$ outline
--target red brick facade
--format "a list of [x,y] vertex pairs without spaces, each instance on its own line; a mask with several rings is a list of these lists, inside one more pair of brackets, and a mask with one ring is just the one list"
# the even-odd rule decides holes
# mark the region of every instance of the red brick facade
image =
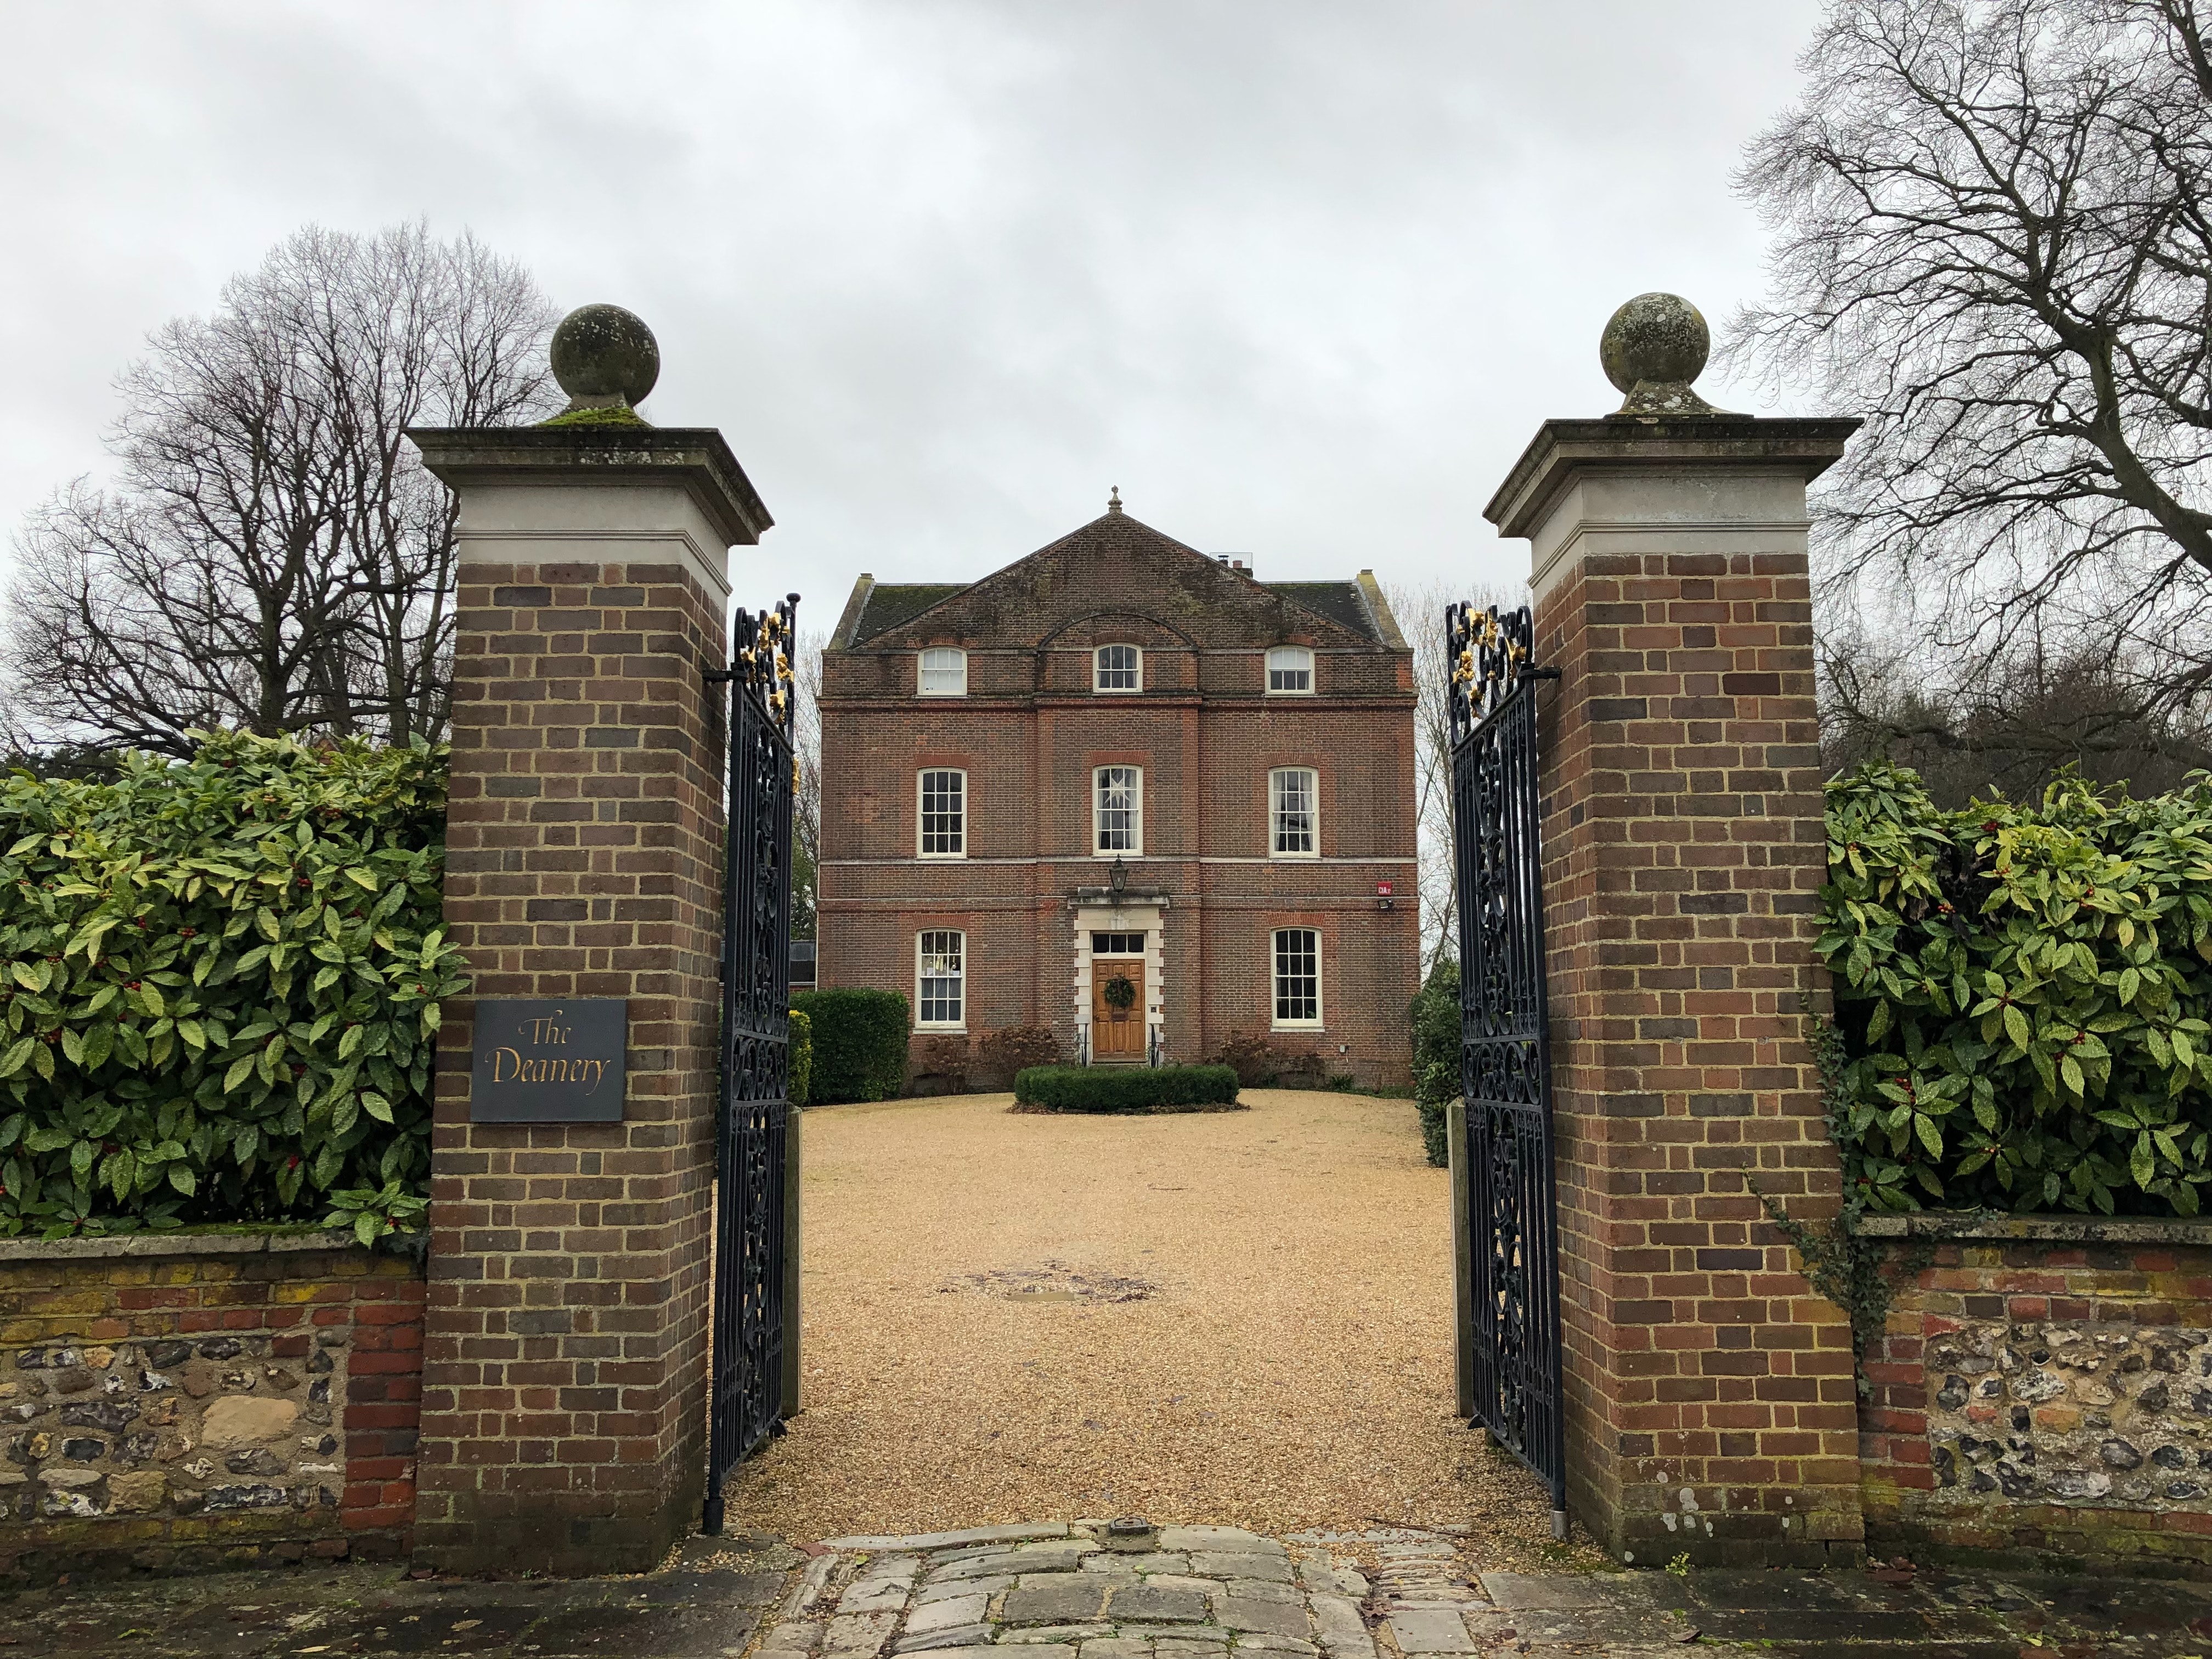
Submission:
[[[1101,930],[1144,934],[1146,1011],[1172,1060],[1210,1059],[1233,1033],[1319,1057],[1321,1074],[1402,1083],[1408,1069],[1406,1012],[1418,971],[1411,657],[1373,580],[1266,585],[1114,511],[1027,558],[967,587],[886,588],[862,577],[824,658],[819,983],[917,992],[917,937],[926,931],[957,931],[964,941],[963,1018],[951,1036],[970,1044],[1008,1026],[1049,1025],[1073,1058],[1092,1011],[1090,936]],[[1111,856],[1096,855],[1095,772],[1109,765],[1142,772],[1141,851],[1125,854],[1126,888],[1117,908],[1110,890]],[[1273,939],[1279,929],[1311,929],[1320,937],[1320,1018],[1288,1025],[1276,1018]],[[1309,769],[1318,782],[1317,857],[1273,854],[1270,773]],[[964,848],[958,858],[921,857],[918,775],[933,769],[964,774]],[[920,695],[920,653],[949,647],[964,653],[965,695]],[[1095,690],[1096,651],[1113,644],[1141,651],[1141,691]],[[1310,691],[1269,695],[1267,653],[1279,646],[1310,653]],[[916,1058],[945,1033],[917,1026]]]
[[1869,1393],[1861,1418],[1861,1477],[1869,1544],[1875,1553],[1998,1566],[2096,1568],[2212,1577],[2212,1222],[1926,1214],[1864,1218],[1867,1246],[1882,1252],[1890,1294],[1884,1328],[1863,1356]]
[[1535,655],[1564,672],[1541,703],[1545,885],[1552,1018],[1569,1508],[1613,1553],[1631,1559],[1824,1563],[1859,1550],[1855,1390],[1847,1322],[1801,1278],[1751,1183],[1814,1224],[1839,1203],[1840,1171],[1822,1119],[1806,1021],[1826,993],[1810,946],[1825,858],[1803,516],[1805,481],[1839,452],[1849,422],[1603,420],[1547,423],[1488,509],[1504,531],[1536,542]]
[[703,1495],[723,814],[720,703],[702,677],[725,661],[725,598],[715,575],[731,543],[751,541],[768,520],[717,434],[665,429],[415,434],[460,500],[460,573],[445,915],[481,996],[628,999],[627,1098],[619,1124],[471,1124],[468,1115],[472,1003],[449,1003],[441,1039],[433,1155],[431,1266],[417,1558],[450,1571],[643,1571],[696,1523]]

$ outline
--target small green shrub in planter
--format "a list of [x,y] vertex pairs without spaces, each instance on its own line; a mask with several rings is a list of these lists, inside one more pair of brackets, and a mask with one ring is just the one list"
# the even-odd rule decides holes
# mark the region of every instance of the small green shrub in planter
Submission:
[[1152,1067],[1033,1066],[1020,1071],[1015,1078],[1016,1112],[1158,1113],[1244,1109],[1237,1099],[1238,1084],[1236,1072],[1225,1065],[1193,1065]]
[[808,1096],[811,1104],[880,1101],[899,1095],[905,1086],[911,1014],[908,998],[900,992],[849,988],[804,992],[792,998],[793,1010],[808,1016],[811,1044],[811,1068]]
[[805,1012],[793,1008],[789,1014],[789,1046],[787,1063],[787,1093],[791,1105],[802,1107],[808,1103],[811,1069],[811,1021]]

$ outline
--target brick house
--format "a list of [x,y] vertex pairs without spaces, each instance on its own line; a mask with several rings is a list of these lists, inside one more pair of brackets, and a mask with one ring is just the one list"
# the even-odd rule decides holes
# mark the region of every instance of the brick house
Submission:
[[1407,1079],[1407,1010],[1419,972],[1412,656],[1370,573],[1339,581],[1261,583],[1241,563],[1188,548],[1125,514],[1116,500],[1102,517],[994,574],[965,585],[856,584],[824,655],[821,708],[823,791],[818,928],[820,984],[903,990],[915,1005],[916,1064],[941,1036],[975,1042],[1010,1026],[1049,1026],[1067,1057],[1142,1064],[1154,1045],[1179,1062],[1213,1057],[1232,1034],[1259,1037],[1367,1085]]

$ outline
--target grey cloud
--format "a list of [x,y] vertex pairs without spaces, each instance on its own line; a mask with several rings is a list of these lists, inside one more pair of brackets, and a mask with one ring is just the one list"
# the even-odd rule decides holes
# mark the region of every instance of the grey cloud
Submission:
[[615,299],[653,324],[666,364],[651,417],[723,427],[779,520],[750,587],[801,587],[824,623],[859,568],[889,577],[979,574],[1094,514],[1117,483],[1137,515],[1199,546],[1252,551],[1267,576],[1333,574],[1362,564],[1411,582],[1518,575],[1520,555],[1480,523],[1479,508],[1540,418],[1610,407],[1594,344],[1613,304],[1654,286],[1686,291],[1717,321],[1759,286],[1759,229],[1728,190],[1737,146],[1790,96],[1811,0],[1477,4],[1154,0],[1084,6],[889,0],[752,4],[386,3],[373,7],[182,3],[13,9],[0,104],[0,182],[15,256],[0,267],[0,341],[13,371],[0,419],[0,516],[8,522],[71,474],[98,470],[112,374],[164,316],[209,308],[222,279],[306,221],[361,229],[422,214],[443,233],[467,227],[531,265],[561,303]]

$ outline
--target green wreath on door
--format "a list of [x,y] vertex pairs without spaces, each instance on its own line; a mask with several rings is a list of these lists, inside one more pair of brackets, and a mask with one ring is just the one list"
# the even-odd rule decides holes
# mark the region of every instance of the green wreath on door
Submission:
[[1133,1006],[1136,1000],[1136,987],[1127,976],[1117,974],[1104,983],[1103,996],[1108,1006],[1115,1010],[1126,1010]]

